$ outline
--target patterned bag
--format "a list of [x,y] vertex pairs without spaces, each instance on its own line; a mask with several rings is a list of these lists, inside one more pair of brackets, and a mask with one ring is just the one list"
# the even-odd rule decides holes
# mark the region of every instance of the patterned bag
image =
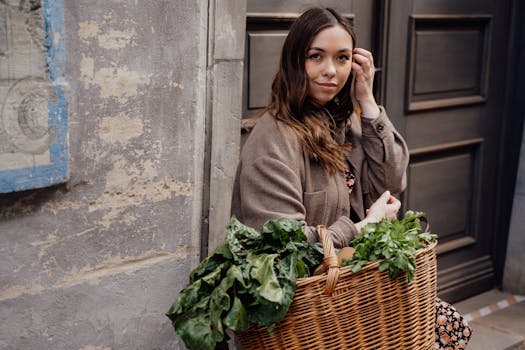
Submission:
[[448,350],[465,349],[472,333],[470,326],[453,306],[439,299],[436,299],[436,318],[435,341],[434,349],[439,350]]

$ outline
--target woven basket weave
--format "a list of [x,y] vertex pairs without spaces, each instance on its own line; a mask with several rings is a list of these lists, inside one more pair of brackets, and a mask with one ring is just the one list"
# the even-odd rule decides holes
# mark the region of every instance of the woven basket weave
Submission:
[[340,268],[337,264],[337,259],[330,236],[322,225],[318,230],[325,254],[324,263],[328,268],[328,272],[322,275],[298,279],[293,300],[285,319],[278,323],[270,336],[266,327],[252,325],[246,332],[237,332],[236,337],[241,345],[247,350],[274,349],[377,349],[381,350],[394,349],[428,350],[433,348],[434,338],[437,267],[435,250],[436,242],[417,252],[416,259],[416,270],[412,282],[406,283],[404,274],[392,281],[386,272],[378,272],[378,262],[368,264],[359,273],[352,273],[350,267]]

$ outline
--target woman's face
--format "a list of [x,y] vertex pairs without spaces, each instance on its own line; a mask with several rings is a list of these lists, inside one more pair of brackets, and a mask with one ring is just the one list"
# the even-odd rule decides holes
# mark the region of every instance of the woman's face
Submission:
[[344,86],[351,72],[352,54],[352,49],[353,43],[350,34],[340,25],[326,28],[319,32],[314,38],[307,52],[305,63],[305,69],[308,79],[308,95],[318,103],[324,105],[335,97]]

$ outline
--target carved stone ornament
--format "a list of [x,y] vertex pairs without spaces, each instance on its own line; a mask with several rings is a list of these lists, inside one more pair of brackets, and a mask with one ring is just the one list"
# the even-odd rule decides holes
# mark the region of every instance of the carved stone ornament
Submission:
[[20,152],[32,154],[41,154],[48,150],[50,145],[54,142],[55,128],[48,126],[48,102],[56,102],[55,89],[51,83],[41,78],[26,78],[18,81],[11,87],[4,102],[1,116],[0,135],[4,134],[6,137],[0,137],[0,149],[11,153]]

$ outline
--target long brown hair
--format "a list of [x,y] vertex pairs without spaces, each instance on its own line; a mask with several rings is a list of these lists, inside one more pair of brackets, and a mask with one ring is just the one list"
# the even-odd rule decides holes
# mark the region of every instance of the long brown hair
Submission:
[[350,92],[352,76],[351,74],[344,86],[335,98],[324,106],[320,105],[308,96],[308,80],[305,68],[305,61],[308,49],[315,36],[322,30],[329,27],[340,25],[351,35],[354,49],[356,41],[356,37],[350,22],[331,8],[315,7],[306,11],[294,22],[284,43],[281,54],[279,69],[272,84],[271,102],[266,109],[272,113],[276,119],[290,126],[297,134],[304,151],[309,157],[322,163],[328,172],[332,174],[345,169],[345,164],[343,150],[348,149],[350,144],[339,145],[330,133],[331,123],[340,123],[348,118],[353,109]]

